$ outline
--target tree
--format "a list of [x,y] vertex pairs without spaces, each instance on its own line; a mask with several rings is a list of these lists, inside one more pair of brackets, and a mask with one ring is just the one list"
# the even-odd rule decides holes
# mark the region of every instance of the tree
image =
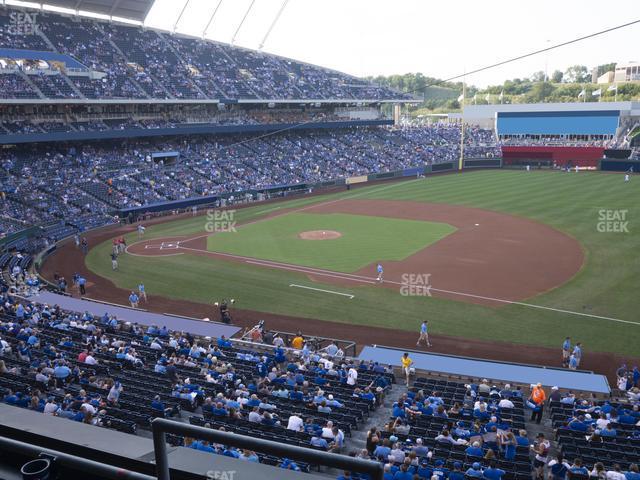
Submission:
[[542,82],[546,81],[546,75],[544,71],[536,71],[531,77],[531,81],[534,82]]
[[611,63],[603,64],[598,66],[597,69],[597,75],[600,76],[607,72],[616,70],[615,69],[616,64],[617,63],[613,62]]
[[552,75],[551,77],[551,81],[554,83],[561,83],[563,79],[563,72],[559,70],[555,70]]
[[564,75],[564,81],[567,83],[582,83],[590,81],[591,78],[587,67],[583,65],[575,65],[568,68]]
[[547,101],[548,97],[550,97],[554,91],[555,87],[549,82],[540,82],[535,84],[530,92],[526,94],[525,98],[528,103],[539,103]]

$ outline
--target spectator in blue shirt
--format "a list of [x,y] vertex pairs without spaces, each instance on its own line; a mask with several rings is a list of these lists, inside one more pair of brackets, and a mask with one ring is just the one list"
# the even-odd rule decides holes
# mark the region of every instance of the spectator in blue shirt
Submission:
[[457,461],[453,463],[453,470],[449,472],[448,479],[451,480],[463,480],[465,479],[465,475],[463,471],[462,470],[462,463]]
[[444,467],[444,461],[440,459],[437,459],[434,464],[434,468],[432,472],[432,479],[435,475],[439,480],[443,480],[447,478],[449,470],[448,469]]
[[400,468],[395,474],[393,478],[395,480],[413,480],[413,475],[409,470],[409,465],[405,463]]
[[389,439],[384,439],[382,445],[378,445],[375,449],[373,454],[375,458],[382,461],[386,461],[391,452],[390,443]]
[[574,460],[573,465],[570,466],[569,471],[570,473],[580,475],[584,475],[588,476],[589,472],[587,468],[583,466],[582,459],[578,457],[577,456]]
[[481,464],[478,462],[474,462],[472,465],[465,473],[467,477],[477,478],[481,478],[483,477],[483,473],[481,469]]
[[589,429],[589,425],[585,423],[584,418],[584,416],[580,415],[576,418],[573,418],[567,425],[570,430],[572,430],[580,432],[587,432]]
[[428,461],[427,459],[423,459],[420,465],[417,470],[417,474],[420,478],[431,479],[432,474],[432,470],[429,466]]
[[614,438],[618,435],[616,430],[611,423],[608,423],[605,428],[600,430],[600,435],[604,437]]
[[501,480],[502,476],[506,473],[503,469],[496,468],[496,464],[495,460],[492,460],[489,465],[489,467],[485,469],[483,473],[483,477],[488,480]]
[[634,463],[629,466],[629,470],[623,473],[625,474],[626,480],[640,480],[640,474],[639,470],[638,465]]
[[473,444],[466,449],[465,452],[467,456],[469,456],[482,457],[484,454],[479,442],[473,442]]

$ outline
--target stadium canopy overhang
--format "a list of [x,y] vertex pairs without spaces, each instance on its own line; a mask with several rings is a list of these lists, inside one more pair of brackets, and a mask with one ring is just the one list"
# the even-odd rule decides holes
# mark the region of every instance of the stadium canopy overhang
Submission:
[[136,21],[143,23],[145,19],[155,1],[156,0],[46,0],[44,1],[35,3],[69,9],[75,11],[80,11]]

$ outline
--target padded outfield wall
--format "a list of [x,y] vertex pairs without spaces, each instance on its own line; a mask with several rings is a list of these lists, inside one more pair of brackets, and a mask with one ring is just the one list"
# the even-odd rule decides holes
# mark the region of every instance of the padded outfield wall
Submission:
[[504,166],[534,164],[538,162],[549,165],[555,164],[559,166],[563,166],[567,165],[583,167],[597,167],[604,154],[605,147],[572,147],[550,146],[502,146],[502,153]]

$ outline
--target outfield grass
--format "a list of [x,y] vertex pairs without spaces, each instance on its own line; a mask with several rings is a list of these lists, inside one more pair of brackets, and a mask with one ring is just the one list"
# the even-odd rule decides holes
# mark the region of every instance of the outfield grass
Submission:
[[[209,237],[207,247],[211,251],[220,252],[350,273],[378,261],[399,261],[454,232],[456,227],[441,223],[335,213],[330,214],[291,213],[286,215],[274,217],[240,227],[236,230],[217,233]],[[297,237],[299,233],[313,230],[326,231],[331,230],[340,232],[342,237],[330,240],[318,241],[303,240]]]
[[[150,293],[204,302],[223,297],[237,298],[242,308],[350,323],[416,331],[422,319],[428,318],[433,332],[456,336],[558,347],[566,335],[583,342],[586,350],[608,351],[637,356],[639,352],[640,324],[630,324],[515,305],[497,309],[436,298],[402,297],[393,290],[367,286],[342,290],[357,295],[352,299],[287,287],[292,283],[309,284],[306,276],[293,272],[260,268],[220,260],[187,255],[160,258],[126,257],[121,259],[119,272],[112,272],[109,258],[110,242],[105,242],[90,251],[87,260],[88,267],[124,288],[133,288],[142,279]],[[353,191],[323,196],[302,198],[285,204],[259,206],[238,210],[235,219],[240,222],[258,218],[275,208],[293,208],[340,198],[366,198],[458,204],[504,212],[529,218],[548,224],[577,238],[583,246],[586,258],[584,267],[571,281],[552,291],[528,300],[532,304],[638,322],[638,294],[640,287],[640,184],[635,177],[626,185],[620,175],[596,173],[566,173],[543,171],[498,171],[492,170],[433,177],[393,184],[382,184]],[[203,232],[205,219],[198,217],[150,227],[144,235],[148,238]],[[627,210],[629,233],[602,233],[597,230],[600,209]],[[136,240],[134,234],[128,238],[129,243]]]

